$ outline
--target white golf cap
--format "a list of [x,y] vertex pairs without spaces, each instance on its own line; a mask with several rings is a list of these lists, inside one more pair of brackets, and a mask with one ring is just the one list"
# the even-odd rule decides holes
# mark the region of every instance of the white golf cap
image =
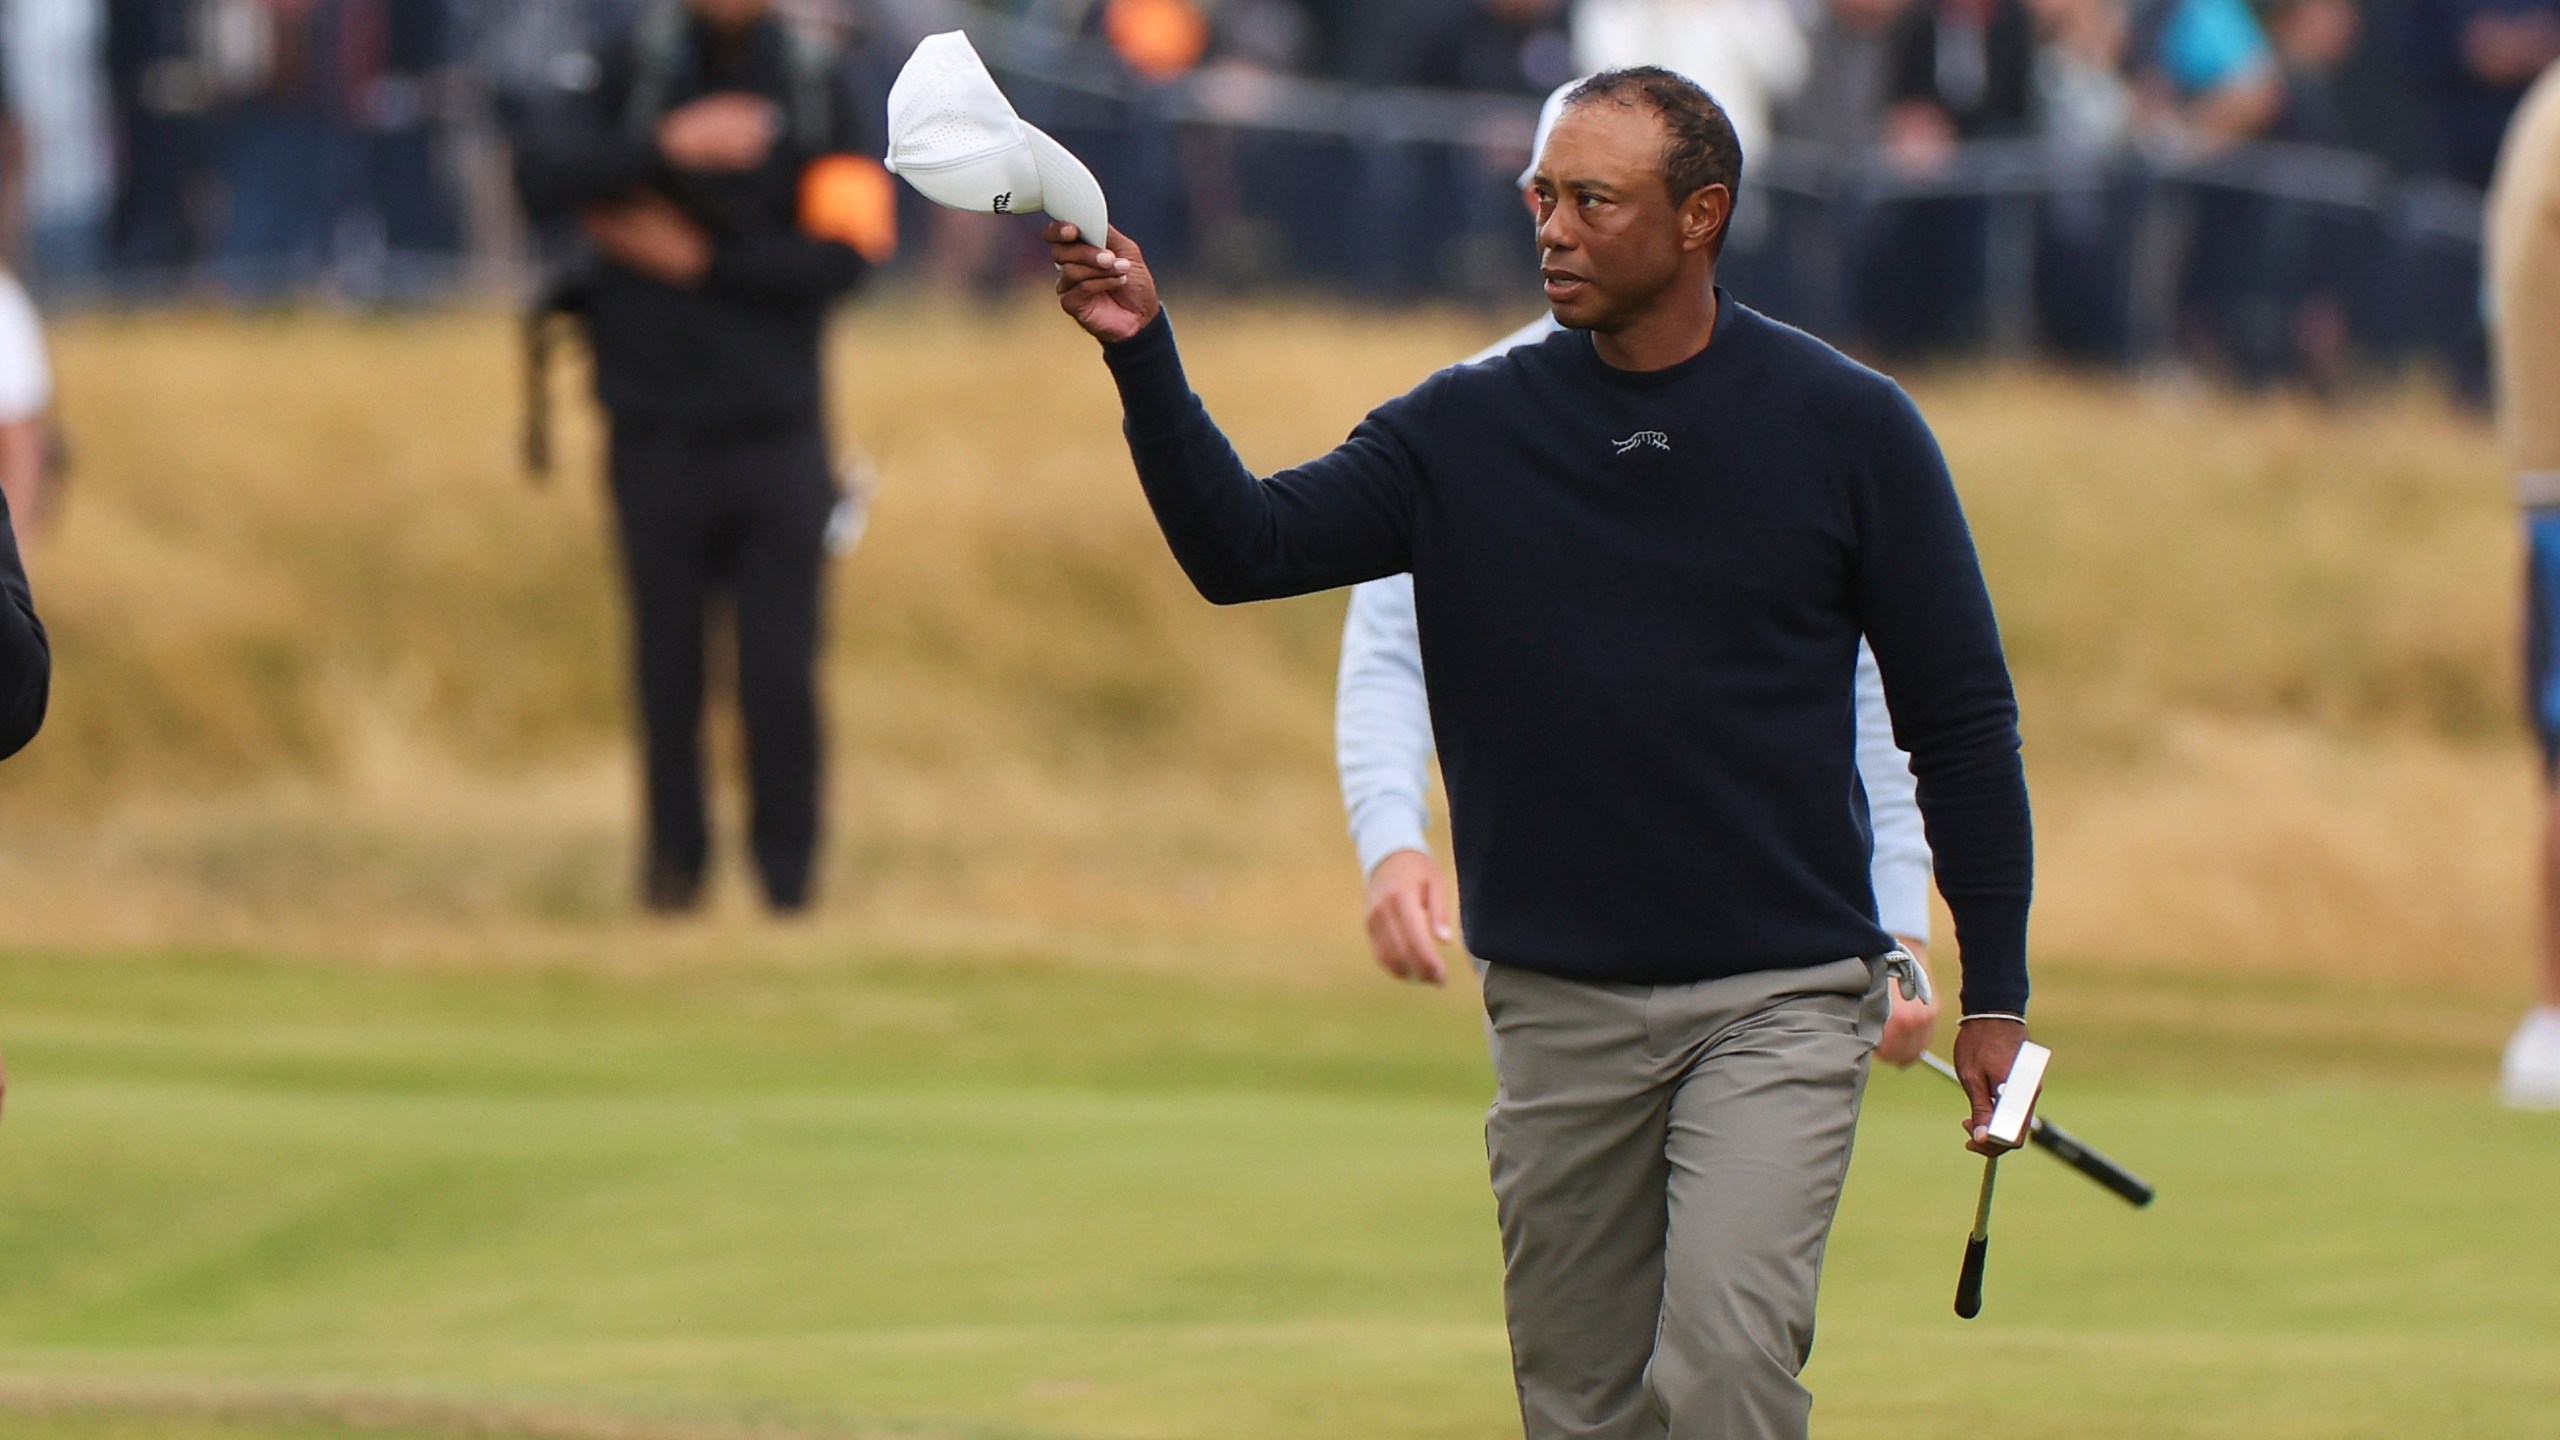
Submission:
[[1017,115],[963,32],[954,31],[929,36],[919,44],[890,89],[887,107],[890,148],[884,165],[934,202],[959,210],[1004,214],[1043,211],[1074,224],[1088,243],[1106,245],[1109,232],[1106,198],[1092,173],[1059,143]]

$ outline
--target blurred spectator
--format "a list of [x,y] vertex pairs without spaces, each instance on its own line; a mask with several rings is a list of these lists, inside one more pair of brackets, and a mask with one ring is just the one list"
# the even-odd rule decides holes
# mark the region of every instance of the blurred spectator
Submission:
[[1939,0],[1906,9],[1890,36],[1885,141],[1888,157],[1905,174],[1929,174],[1943,167],[1959,142],[2024,135],[2029,121],[2037,50],[2032,19],[2022,0]]
[[2124,69],[2129,27],[2123,0],[2033,0],[2040,45],[2035,61],[2032,105],[2034,131],[2057,149],[2081,185],[2057,188],[2042,204],[2035,284],[2042,349],[2056,358],[2087,363],[2124,360],[2131,345],[2130,287],[2135,235],[2139,228],[2141,191],[2130,165],[2136,106]]
[[2339,74],[2357,47],[2361,18],[2355,0],[2271,0],[2265,7],[2266,20],[2280,67],[2282,102],[2267,132],[2268,138],[2296,143],[2348,148],[2354,139],[2339,91]]
[[438,149],[455,105],[449,67],[458,46],[450,0],[341,0],[336,43],[341,110],[355,132],[354,191],[345,207],[364,237],[367,264],[355,287],[370,298],[424,299],[451,283],[458,262],[461,236],[455,189]]
[[1582,0],[1573,21],[1573,59],[1579,72],[1655,64],[1688,77],[1713,96],[1730,118],[1747,167],[1775,130],[1774,115],[1805,83],[1811,58],[1807,41],[1787,0]]
[[[1889,35],[1884,153],[1889,168],[1906,181],[1933,181],[1954,161],[1959,142],[2022,137],[2029,123],[2036,49],[2032,21],[2021,0],[1939,0],[1906,10]],[[1982,198],[1962,194],[1909,197],[1880,212],[1866,228],[1858,251],[1861,327],[1868,341],[1891,356],[1971,349],[1984,339],[1989,276],[1989,206]]]
[[8,73],[17,48],[9,43],[5,32],[0,32],[0,262],[23,264],[26,223],[25,187],[27,163],[26,131],[16,110],[15,87]]
[[194,208],[211,153],[208,112],[213,96],[199,56],[198,0],[118,0],[109,7],[105,57],[117,167],[109,231],[109,257],[124,283],[162,291],[174,289],[182,271],[198,257],[200,248]]
[[110,205],[103,97],[98,63],[104,17],[102,0],[23,1],[6,8],[7,86],[26,145],[24,211],[14,216],[9,244],[14,254],[22,235],[30,244],[22,276],[38,287],[65,289],[86,284],[97,271],[102,229]]
[[2034,62],[2032,109],[2036,132],[2075,156],[2095,160],[2107,160],[2129,143],[2133,134],[2134,100],[2123,70],[2129,29],[2123,0],[2033,0],[2040,43]]
[[826,430],[821,348],[829,310],[890,252],[894,193],[880,165],[882,98],[862,91],[840,52],[772,15],[769,0],[686,0],[684,7],[649,12],[601,51],[592,77],[519,146],[518,173],[530,207],[575,220],[599,261],[563,305],[582,315],[594,355],[596,392],[611,421],[609,469],[627,580],[650,819],[640,890],[649,910],[682,913],[700,905],[711,850],[701,736],[707,695],[705,653],[716,602],[725,600],[753,799],[750,849],[770,907],[784,914],[809,905],[820,826],[822,732],[814,670],[822,629],[827,529],[838,499]]
[[[1779,136],[1822,148],[1833,159],[1854,163],[1873,153],[1882,133],[1888,88],[1892,30],[1914,0],[1830,0],[1806,34],[1808,63],[1804,83],[1776,116]],[[1814,332],[1844,340],[1855,331],[1854,243],[1867,220],[1862,186],[1835,191],[1827,204],[1780,201],[1784,208],[1781,284],[1762,287],[1752,305]]]
[[2261,136],[2274,121],[2284,99],[2282,76],[2272,49],[2246,0],[2145,0],[2135,12],[2130,58],[2145,124],[2154,142],[2172,150],[2212,150]]
[[1827,146],[1845,155],[1869,151],[1881,137],[1888,90],[1892,31],[1915,0],[1830,0],[1806,38],[1807,62],[1803,84],[1779,111],[1777,128],[1783,135]]
[[1445,0],[1420,14],[1419,23],[1403,39],[1400,62],[1389,78],[1399,83],[1431,88],[1542,97],[1575,76],[1576,60],[1564,0]]
[[1208,52],[1210,37],[1209,19],[1192,0],[1106,0],[1096,11],[1096,23],[1103,37],[1135,75],[1160,83],[1190,72]]
[[2484,190],[2490,181],[2502,137],[2520,99],[2536,77],[2560,55],[2560,0],[2414,0],[2406,18],[2410,70],[2431,109],[2435,132],[2431,169],[2438,174]]
[[321,270],[328,257],[335,176],[344,150],[340,117],[332,103],[336,7],[327,0],[207,0],[200,54],[219,107],[215,163],[223,185],[223,215],[215,240],[216,273],[227,294],[259,304],[280,301]]

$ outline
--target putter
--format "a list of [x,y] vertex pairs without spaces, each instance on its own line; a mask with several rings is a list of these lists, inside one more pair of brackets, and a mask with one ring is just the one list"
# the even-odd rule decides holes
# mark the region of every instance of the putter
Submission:
[[[2147,1207],[2156,1197],[2156,1188],[2108,1157],[2087,1145],[2068,1131],[2038,1115],[2030,1121],[2029,1141],[2136,1208]],[[1924,1064],[1961,1089],[1961,1080],[1952,1066],[1931,1052],[1920,1056]]]
[[[1986,1132],[1990,1138],[2011,1146],[2025,1143],[2029,1121],[2051,1057],[2051,1050],[2030,1041],[2022,1043],[2005,1083],[2001,1086]],[[1969,1321],[1980,1313],[1989,1236],[1989,1220],[2000,1155],[1987,1156],[1974,1222],[1967,1242],[1954,1305],[1956,1315]]]

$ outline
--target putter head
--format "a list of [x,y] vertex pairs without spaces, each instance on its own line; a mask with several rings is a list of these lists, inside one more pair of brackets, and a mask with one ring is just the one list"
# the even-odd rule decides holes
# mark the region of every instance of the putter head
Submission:
[[1991,1138],[2004,1145],[2017,1146],[2026,1140],[2034,1106],[2044,1081],[2052,1051],[2029,1040],[2022,1044],[2006,1081],[1999,1090],[1987,1129]]

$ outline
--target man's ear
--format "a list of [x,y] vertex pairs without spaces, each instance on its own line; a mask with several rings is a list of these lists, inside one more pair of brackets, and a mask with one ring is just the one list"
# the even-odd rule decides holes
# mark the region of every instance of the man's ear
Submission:
[[1733,205],[1733,193],[1726,185],[1712,184],[1693,192],[1681,205],[1679,218],[1684,250],[1709,249],[1720,253],[1725,230],[1730,221]]

